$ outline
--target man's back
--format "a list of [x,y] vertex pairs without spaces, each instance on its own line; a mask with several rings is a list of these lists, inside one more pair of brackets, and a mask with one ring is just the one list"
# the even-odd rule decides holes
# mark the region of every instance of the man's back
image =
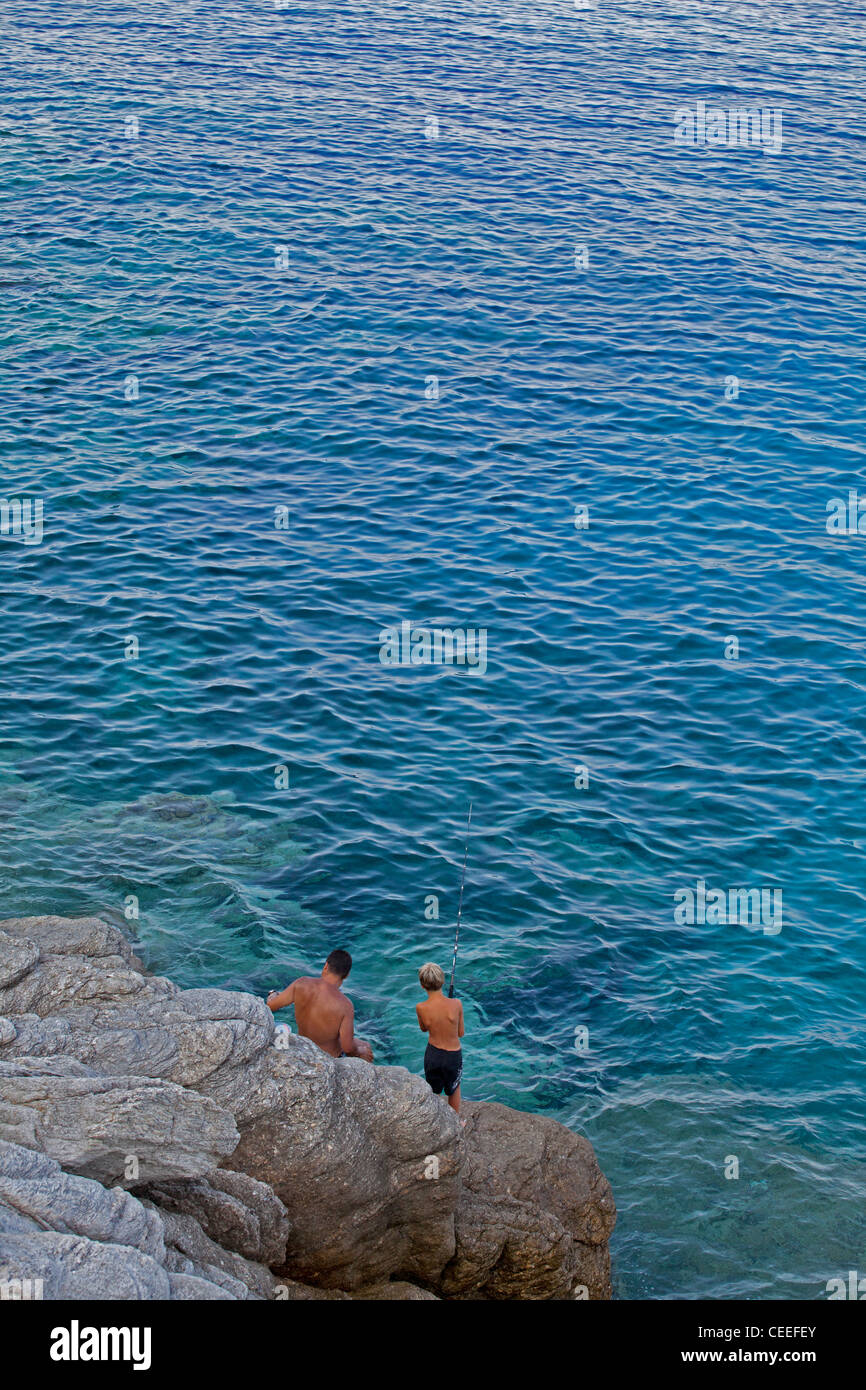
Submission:
[[372,1063],[374,1059],[370,1043],[354,1036],[354,1009],[350,1000],[342,993],[341,986],[351,970],[352,960],[346,949],[338,948],[329,954],[320,977],[300,977],[282,991],[271,990],[267,998],[267,1005],[274,1012],[293,1004],[299,1034],[309,1038],[332,1057],[356,1057]]
[[324,1051],[335,1057],[341,1055],[340,1030],[344,1019],[353,1010],[350,1002],[340,990],[319,977],[302,977],[294,982],[294,1003],[297,1026],[300,1034],[311,1039]]
[[461,1049],[460,1034],[462,1022],[462,1005],[459,999],[450,999],[439,991],[415,1006],[421,1028],[428,1032],[431,1045],[444,1051],[457,1051]]

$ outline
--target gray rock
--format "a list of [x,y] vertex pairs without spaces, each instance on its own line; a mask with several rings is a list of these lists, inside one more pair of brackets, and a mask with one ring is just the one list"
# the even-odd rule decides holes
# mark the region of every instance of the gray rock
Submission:
[[156,1260],[131,1247],[99,1243],[82,1237],[49,1231],[30,1234],[0,1234],[0,1266],[4,1271],[4,1277],[43,1281],[43,1299],[124,1300],[168,1299],[172,1293],[168,1274]]
[[493,1103],[465,1103],[461,1113],[466,1117],[463,1187],[456,1214],[456,1253],[440,1283],[444,1295],[498,1299],[553,1299],[571,1297],[579,1286],[585,1287],[591,1300],[611,1297],[608,1240],[616,1214],[610,1187],[601,1173],[589,1141],[548,1118],[527,1114]]
[[137,1196],[148,1199],[165,1212],[177,1212],[194,1217],[207,1235],[219,1245],[250,1260],[266,1265],[280,1265],[284,1263],[289,1224],[285,1208],[270,1187],[242,1173],[218,1168],[201,1179],[150,1184],[136,1191]]
[[62,1050],[104,1074],[152,1076],[205,1092],[243,1123],[269,1111],[280,1101],[270,1065],[274,1028],[272,1015],[263,1002],[251,995],[217,990],[178,990],[168,981],[146,977],[115,956],[92,959],[65,954],[43,956],[38,968],[7,989],[0,989],[0,1011],[14,1020],[24,1014],[44,1020],[42,1033],[31,1022],[30,1031],[38,1037],[40,1052],[62,1045],[59,1032],[52,1041],[47,1034],[48,1023],[63,1031]]
[[284,1278],[275,1285],[275,1301],[438,1301],[436,1294],[404,1281],[396,1281],[365,1286],[352,1292],[332,1288],[324,1289]]
[[171,1300],[202,1301],[235,1301],[232,1294],[222,1287],[200,1277],[176,1273],[169,1273],[170,1296]]
[[352,1299],[367,1301],[439,1301],[436,1294],[410,1283],[400,1280],[363,1287],[351,1295]]
[[280,1084],[281,1101],[268,1115],[241,1127],[241,1142],[227,1163],[269,1184],[286,1206],[291,1227],[282,1274],[302,1282],[350,1289],[388,1279],[393,1272],[413,1281],[431,1284],[454,1253],[454,1212],[459,1185],[460,1131],[455,1114],[420,1081],[402,1068],[373,1066],[355,1059],[334,1060],[306,1041],[290,1035],[286,1051],[270,1050],[271,1067]]
[[40,951],[37,944],[26,939],[21,939],[0,930],[0,988],[11,987],[29,973],[40,958]]
[[521,1112],[496,1103],[466,1103],[461,1112],[465,1120],[466,1161],[463,1173],[464,1185],[472,1191],[490,1195],[506,1195],[542,1208],[558,1218],[578,1241],[593,1244],[606,1240],[615,1226],[616,1212],[610,1186],[601,1172],[591,1145],[585,1138],[548,1117]]
[[0,1229],[52,1230],[60,1234],[83,1236],[95,1241],[133,1247],[161,1263],[165,1253],[163,1226],[159,1216],[121,1188],[107,1188],[95,1181],[65,1173],[54,1159],[17,1145],[0,1141]]
[[[120,931],[96,918],[41,917],[0,922],[0,1137],[58,1158],[71,1173],[145,1191],[169,1237],[159,1277],[139,1263],[152,1257],[140,1248],[134,1279],[167,1292],[134,1295],[196,1297],[198,1283],[213,1291],[201,1297],[427,1299],[440,1294],[449,1298],[542,1299],[571,1297],[581,1284],[593,1299],[610,1297],[608,1239],[616,1215],[611,1194],[588,1142],[553,1121],[491,1105],[465,1105],[465,1136],[446,1104],[404,1069],[331,1058],[293,1033],[276,1050],[272,1015],[260,999],[216,989],[178,990],[170,981],[146,975]],[[79,1240],[134,1218],[120,1209],[74,1216],[82,1195],[55,1182],[44,1200],[4,1207],[6,1240]],[[283,1293],[274,1291],[265,1263],[279,1271]],[[126,1177],[127,1156],[138,1158],[138,1173]],[[57,1222],[52,1232],[34,1229],[40,1221]],[[97,1261],[89,1286],[103,1278]]]
[[206,1237],[192,1217],[167,1216],[120,1188],[107,1189],[95,1180],[65,1174],[56,1161],[32,1150],[0,1141],[0,1265],[5,1279],[43,1280],[42,1298],[227,1298],[231,1300],[272,1297],[273,1278],[265,1268],[224,1252]]
[[[73,1058],[16,1058],[0,1062],[0,1138],[48,1153],[70,1171],[111,1184],[131,1185],[154,1179],[200,1176],[215,1167],[235,1146],[238,1135],[231,1116],[203,1095],[169,1083],[138,1076],[98,1076]],[[131,1157],[138,1164],[131,1177],[126,1177]]]
[[326,1289],[320,1288],[284,1277],[276,1281],[274,1296],[275,1301],[351,1301],[352,1296],[343,1290],[330,1288]]
[[573,1241],[561,1223],[548,1213],[528,1204],[505,1197],[492,1200],[464,1191],[458,1204],[456,1224],[456,1253],[442,1277],[439,1287],[444,1297],[468,1297],[503,1300],[549,1300],[569,1297],[575,1281],[576,1260]]
[[[165,1243],[169,1250],[165,1265],[180,1273],[193,1273],[223,1287],[236,1299],[271,1299],[274,1280],[269,1270],[262,1265],[244,1259],[238,1254],[223,1249],[208,1237],[193,1217],[175,1212],[160,1212]],[[183,1258],[183,1263],[171,1263],[170,1254],[172,1250]],[[191,1267],[185,1267],[187,1261]]]
[[97,917],[69,918],[55,915],[0,920],[0,931],[33,943],[46,955],[75,955],[89,957],[118,958],[127,964],[138,964],[131,947],[120,931]]
[[70,1054],[71,1031],[66,1021],[53,1017],[42,1019],[37,1014],[25,1013],[15,1015],[14,1021],[10,1018],[0,1018],[0,1056],[7,1059],[13,1056],[38,1057]]
[[22,1013],[36,1013],[43,1017],[83,1004],[103,1005],[120,998],[129,998],[144,989],[144,978],[119,957],[96,960],[74,955],[46,955],[40,960],[38,969],[31,969],[15,982],[0,988],[0,1013],[9,1016]]

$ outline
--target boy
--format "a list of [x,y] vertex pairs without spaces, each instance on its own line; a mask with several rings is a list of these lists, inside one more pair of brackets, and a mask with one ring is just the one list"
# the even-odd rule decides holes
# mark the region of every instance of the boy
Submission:
[[427,1000],[415,1005],[420,1031],[430,1034],[424,1060],[425,1078],[435,1094],[445,1093],[449,1106],[459,1114],[460,1104],[460,1085],[462,1073],[462,1051],[460,1041],[464,1034],[464,1016],[461,1001],[443,996],[444,973],[438,965],[428,962],[419,969],[419,983],[427,992]]

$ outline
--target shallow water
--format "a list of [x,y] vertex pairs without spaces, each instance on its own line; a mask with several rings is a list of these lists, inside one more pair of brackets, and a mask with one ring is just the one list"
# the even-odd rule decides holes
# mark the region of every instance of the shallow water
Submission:
[[[466,1094],[550,1113],[589,1135],[618,1200],[614,1282],[619,1297],[825,1297],[826,1280],[866,1266],[863,1021],[864,537],[827,534],[827,501],[863,487],[863,57],[856,15],[831,4],[610,6],[502,5],[146,4],[133,9],[74,3],[18,7],[0,21],[10,51],[0,117],[5,222],[0,417],[5,496],[45,499],[42,544],[2,535],[0,878],[4,913],[126,911],[151,967],[184,983],[268,990],[345,944],[357,957],[348,992],[380,1059],[421,1070],[414,970],[428,956],[449,963],[468,801],[474,805],[458,985],[467,1011]],[[672,112],[699,101],[783,109],[782,150],[676,147]],[[379,630],[401,622],[487,629],[487,670],[381,665]],[[712,888],[781,888],[782,930],[674,922],[674,893],[704,878]]]

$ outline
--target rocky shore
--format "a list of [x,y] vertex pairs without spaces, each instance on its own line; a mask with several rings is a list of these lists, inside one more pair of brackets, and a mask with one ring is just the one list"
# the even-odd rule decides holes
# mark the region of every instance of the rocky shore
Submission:
[[37,917],[0,921],[0,1297],[30,1296],[35,1287],[45,1299],[609,1299],[609,1236],[616,1218],[612,1194],[588,1142],[552,1120],[485,1103],[464,1104],[465,1131],[445,1103],[405,1069],[329,1057],[305,1039],[275,1031],[271,1012],[253,995],[210,989],[180,990],[166,979],[148,975],[119,930],[97,918]]

